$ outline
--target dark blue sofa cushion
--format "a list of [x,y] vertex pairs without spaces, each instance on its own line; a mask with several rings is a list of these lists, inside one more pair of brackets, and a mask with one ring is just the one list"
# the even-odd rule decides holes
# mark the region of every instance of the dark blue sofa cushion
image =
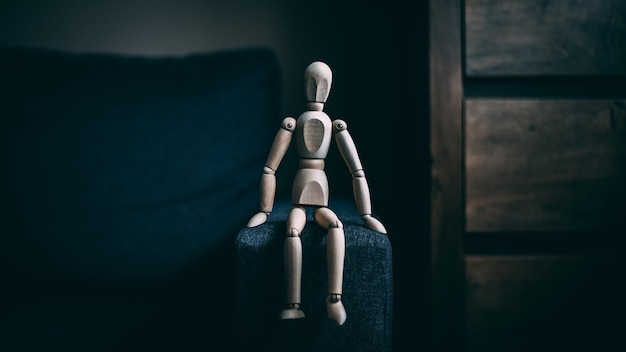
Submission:
[[284,201],[279,201],[265,224],[252,228],[242,228],[236,240],[239,263],[239,335],[239,350],[273,351],[360,351],[383,352],[392,350],[393,287],[392,248],[388,237],[365,227],[357,211],[353,200],[340,197],[330,199],[329,206],[343,222],[346,241],[346,249],[342,300],[347,312],[347,320],[341,327],[327,317],[325,299],[328,294],[328,283],[326,245],[326,231],[316,224],[309,209],[307,223],[301,235],[303,251],[302,286],[302,300],[301,307],[306,316],[302,319],[282,320],[278,318],[280,311],[286,308],[286,285],[284,277],[283,249],[286,230],[286,221],[291,205]]
[[258,207],[258,182],[267,151],[279,120],[279,69],[274,52],[263,48],[158,58],[95,54],[77,54],[38,49],[0,48],[1,103],[0,108],[0,201],[0,245],[7,285],[2,290],[8,295],[12,335],[63,343],[71,341],[78,347],[89,351],[102,344],[121,347],[126,340],[163,346],[168,341],[192,341],[191,334],[202,341],[221,336],[228,323],[229,292],[235,292],[234,236]]

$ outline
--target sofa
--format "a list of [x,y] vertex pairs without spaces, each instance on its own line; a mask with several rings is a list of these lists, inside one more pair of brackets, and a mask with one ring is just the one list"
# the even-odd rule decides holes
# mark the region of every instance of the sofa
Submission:
[[392,350],[393,284],[392,248],[388,237],[364,226],[352,200],[340,197],[329,201],[329,208],[333,209],[343,223],[346,243],[342,302],[347,312],[347,320],[340,326],[328,318],[325,301],[328,294],[328,282],[326,240],[327,231],[316,224],[309,211],[307,215],[307,224],[300,235],[302,242],[302,300],[301,307],[305,315],[304,319],[278,320],[279,312],[286,307],[286,284],[284,274],[283,251],[285,235],[287,231],[285,222],[292,204],[284,200],[279,201],[265,224],[255,227],[241,229],[236,239],[236,245],[239,262],[239,316],[238,327],[242,341],[241,350],[294,351],[324,351],[328,352],[355,351],[388,352]]
[[[266,320],[267,307],[253,292],[282,292],[280,285],[251,279],[249,268],[268,266],[267,257],[276,248],[261,245],[243,248],[242,233],[264,231],[275,247],[284,234],[280,229],[288,204],[280,200],[269,222],[260,228],[246,229],[246,221],[258,210],[260,177],[270,144],[281,121],[281,72],[276,54],[269,48],[248,48],[172,57],[149,57],[88,53],[73,53],[41,48],[0,47],[2,90],[0,122],[1,199],[0,220],[3,293],[0,351],[24,351],[60,348],[66,351],[179,351],[236,350],[253,346],[257,350],[277,350],[276,339],[263,339],[299,327],[278,325],[276,314],[271,316],[273,324],[255,324]],[[344,348],[363,333],[376,335],[384,349],[390,349],[392,296],[391,253],[387,237],[377,237],[364,228],[351,202],[337,201],[338,213],[347,218],[347,236],[365,232],[359,251],[368,252],[369,240],[378,241],[384,276],[370,297],[378,296],[377,325],[371,330],[361,330],[357,319],[351,329],[338,335]],[[308,230],[313,246],[319,246],[324,237],[316,230]],[[308,349],[330,343],[299,339]],[[283,272],[274,273],[279,283]]]

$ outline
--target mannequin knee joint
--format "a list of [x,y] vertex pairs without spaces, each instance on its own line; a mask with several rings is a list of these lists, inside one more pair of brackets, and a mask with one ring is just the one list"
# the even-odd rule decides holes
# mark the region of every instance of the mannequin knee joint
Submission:
[[300,235],[300,231],[298,229],[294,228],[290,228],[289,230],[288,228],[287,235],[289,237],[299,237]]
[[329,223],[329,228],[343,228],[343,225],[340,220],[336,220]]

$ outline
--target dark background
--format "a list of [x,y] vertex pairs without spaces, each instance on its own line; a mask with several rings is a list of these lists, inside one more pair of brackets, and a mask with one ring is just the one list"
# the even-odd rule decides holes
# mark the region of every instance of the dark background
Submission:
[[[327,62],[334,71],[333,86],[325,111],[332,117],[346,120],[359,150],[371,190],[374,211],[387,227],[394,251],[394,345],[398,349],[409,341],[422,341],[426,346],[429,335],[430,303],[429,272],[429,214],[430,165],[428,147],[428,27],[427,2],[387,1],[370,5],[357,1],[341,1],[235,0],[225,1],[179,0],[175,1],[121,0],[99,1],[25,1],[0,4],[0,44],[58,49],[74,52],[109,53],[138,56],[174,56],[254,46],[271,47],[276,51],[283,75],[282,115],[276,118],[277,129],[283,115],[298,116],[306,106],[302,79],[304,70],[311,61],[320,60]],[[351,189],[349,173],[334,150],[329,156],[331,191],[335,196],[349,196]],[[289,184],[290,167],[286,164],[279,172],[279,184]]]

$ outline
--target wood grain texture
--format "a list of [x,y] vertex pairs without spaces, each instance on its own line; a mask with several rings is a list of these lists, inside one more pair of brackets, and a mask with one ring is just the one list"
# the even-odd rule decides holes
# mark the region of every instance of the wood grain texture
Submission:
[[625,326],[622,318],[624,313],[624,289],[620,282],[623,271],[618,268],[624,268],[617,256],[593,256],[578,255],[570,256],[466,256],[467,284],[467,351],[545,351],[582,350],[610,350],[615,343],[619,343]]
[[466,107],[466,230],[471,231],[560,231],[606,229],[616,226],[626,213],[626,100],[565,100],[467,99]]
[[430,21],[430,71],[429,75],[430,97],[430,150],[432,158],[431,175],[431,227],[432,299],[433,319],[432,326],[434,346],[439,350],[459,350],[463,345],[464,329],[463,325],[464,279],[462,248],[463,222],[462,147],[462,93],[461,50],[461,1],[457,0],[429,1]]
[[466,71],[469,76],[520,75],[600,74],[626,74],[626,2],[619,0],[505,0],[466,0],[465,4],[466,42]]

